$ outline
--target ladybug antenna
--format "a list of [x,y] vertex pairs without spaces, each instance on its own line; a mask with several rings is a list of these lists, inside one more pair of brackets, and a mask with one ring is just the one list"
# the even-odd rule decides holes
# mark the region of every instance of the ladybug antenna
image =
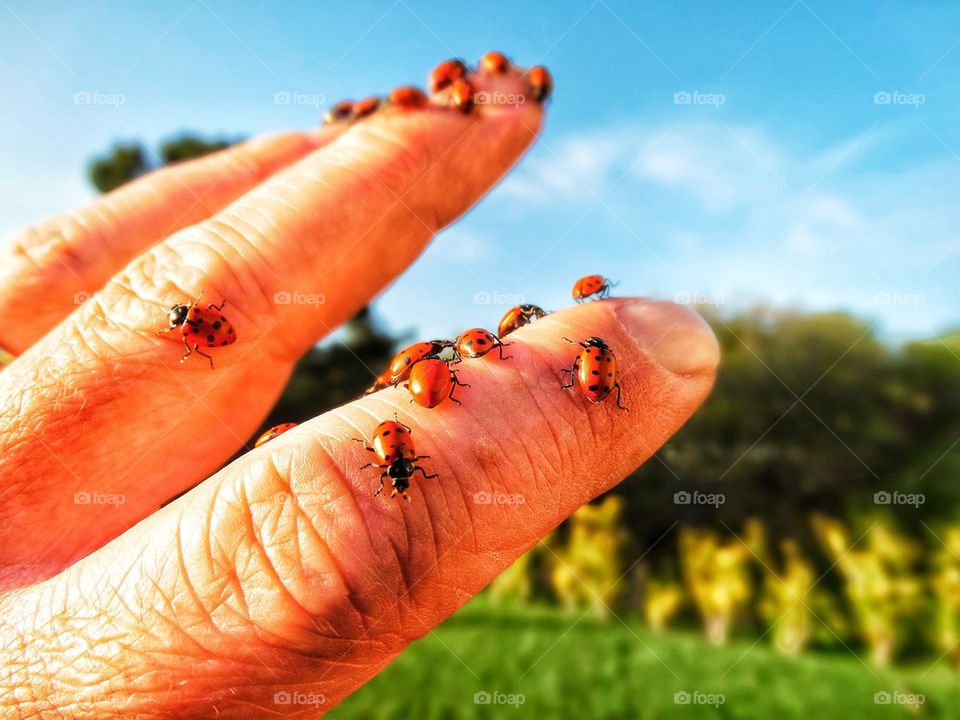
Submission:
[[611,287],[615,287],[619,285],[621,283],[618,281],[613,281],[609,279],[606,279],[606,284]]
[[575,344],[579,345],[580,343],[564,336],[562,336],[562,339],[568,342],[568,343]]

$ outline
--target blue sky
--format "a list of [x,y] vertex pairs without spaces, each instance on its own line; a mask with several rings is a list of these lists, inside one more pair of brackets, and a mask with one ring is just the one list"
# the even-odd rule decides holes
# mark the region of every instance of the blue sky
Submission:
[[[376,307],[391,327],[442,336],[475,324],[491,326],[514,300],[559,308],[578,275],[596,271],[622,281],[617,292],[715,303],[731,311],[759,300],[808,309],[844,308],[875,320],[889,337],[925,336],[960,322],[958,274],[960,255],[960,4],[945,2],[910,3],[797,1],[661,3],[614,0],[485,2],[468,15],[463,3],[420,0],[292,3],[183,0],[148,3],[0,1],[0,131],[4,132],[0,230],[7,231],[93,197],[83,169],[90,158],[117,140],[139,140],[150,146],[181,131],[232,137],[314,123],[327,103],[423,79],[434,63],[453,54],[473,60],[489,49],[503,49],[523,64],[546,63],[558,85],[543,138],[483,204],[442,235],[411,271],[387,291]],[[274,96],[300,92],[301,104],[277,104]]]

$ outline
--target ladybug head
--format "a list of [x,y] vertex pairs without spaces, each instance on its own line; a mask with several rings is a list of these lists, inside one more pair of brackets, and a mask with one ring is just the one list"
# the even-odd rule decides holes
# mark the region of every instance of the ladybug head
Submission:
[[607,345],[603,339],[596,337],[590,337],[584,341],[583,345],[587,347],[593,347],[597,348],[606,349]]
[[170,328],[180,327],[186,321],[189,310],[189,307],[185,305],[178,305],[171,308],[168,313],[168,322]]
[[409,485],[408,481],[415,469],[413,462],[405,457],[400,457],[389,466],[388,471],[388,475],[393,481],[394,487],[400,489],[398,483],[403,483],[405,488]]

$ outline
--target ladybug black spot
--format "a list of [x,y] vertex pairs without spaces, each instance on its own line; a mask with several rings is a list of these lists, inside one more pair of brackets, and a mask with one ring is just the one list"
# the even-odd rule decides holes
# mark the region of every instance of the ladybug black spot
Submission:
[[221,316],[220,321],[225,323],[226,322],[226,318],[223,316]]
[[233,334],[233,328],[231,327],[230,326],[227,330],[227,334]]
[[404,429],[402,428],[398,428],[396,431],[398,435],[404,433]]
[[197,327],[193,327],[192,331],[194,334],[198,334],[199,333],[199,329]]
[[595,384],[593,384],[588,387],[588,391],[594,392],[598,390],[599,386]]
[[212,334],[211,334],[207,336],[207,339],[208,343],[213,343],[215,340],[216,339],[214,335]]
[[216,321],[213,323],[213,327],[215,330],[219,330],[221,326],[221,322],[220,321]]
[[381,433],[384,437],[390,435],[391,433],[391,431],[389,430],[385,430]]
[[594,375],[598,375],[601,373],[597,370],[594,370],[590,372],[592,373],[590,374]]
[[195,315],[199,315],[200,313],[200,309],[196,307],[193,308],[193,312]]
[[597,355],[595,358],[595,360],[600,361],[602,359],[600,355]]
[[486,344],[487,343],[486,339],[482,338],[480,338],[476,340],[477,344],[482,346]]
[[197,317],[197,318],[194,322],[198,325],[203,323],[203,318],[201,317]]
[[612,372],[608,372],[607,376],[609,377],[613,377],[613,373]]
[[225,341],[222,341],[221,345],[224,346],[228,345],[228,341],[227,340],[223,340]]

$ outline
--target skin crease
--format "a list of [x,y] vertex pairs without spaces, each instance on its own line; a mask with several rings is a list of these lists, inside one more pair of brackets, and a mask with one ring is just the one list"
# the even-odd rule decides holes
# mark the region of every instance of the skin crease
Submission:
[[[251,435],[278,395],[297,356],[378,292],[415,258],[435,230],[458,217],[509,169],[532,140],[541,122],[541,106],[482,107],[469,116],[443,108],[441,95],[424,111],[388,110],[342,132],[336,141],[278,172],[206,221],[182,230],[122,268],[104,288],[0,373],[0,567],[8,571],[0,605],[0,712],[16,717],[248,718],[317,716],[375,675],[410,642],[438,624],[576,508],[616,484],[655,451],[703,401],[712,385],[719,350],[709,329],[690,311],[671,304],[619,297],[562,310],[511,333],[511,360],[491,354],[457,365],[469,387],[457,393],[464,406],[448,403],[431,410],[412,405],[404,388],[389,388],[299,425],[243,456],[161,510],[158,504],[204,477]],[[155,335],[170,305],[201,292],[214,303],[227,298],[226,312],[241,340],[217,351],[215,372],[201,359],[179,365],[182,345]],[[354,436],[368,440],[379,422],[396,414],[410,427],[430,480],[414,475],[409,502],[374,496],[380,474]],[[561,387],[560,368],[569,367],[578,349],[561,338],[602,336],[617,353],[628,413]],[[474,78],[479,87],[523,92],[522,70]],[[272,303],[275,292],[317,290],[329,300],[319,306]],[[116,506],[75,505],[74,493],[83,489],[124,495]],[[317,705],[277,704],[277,692],[323,696]],[[485,503],[493,492],[522,498],[522,503]]]

